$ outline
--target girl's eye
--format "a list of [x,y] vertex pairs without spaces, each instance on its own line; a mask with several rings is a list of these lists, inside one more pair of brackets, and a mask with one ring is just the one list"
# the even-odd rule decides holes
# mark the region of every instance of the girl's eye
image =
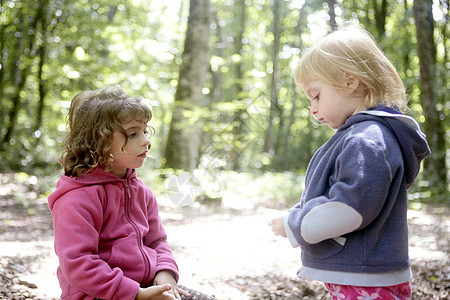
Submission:
[[145,138],[146,136],[149,140],[152,136],[152,132],[150,130],[146,129],[143,131]]
[[130,133],[126,136],[130,139],[133,138],[136,136],[136,133],[134,132]]
[[312,99],[315,100],[319,100],[319,94],[318,94]]

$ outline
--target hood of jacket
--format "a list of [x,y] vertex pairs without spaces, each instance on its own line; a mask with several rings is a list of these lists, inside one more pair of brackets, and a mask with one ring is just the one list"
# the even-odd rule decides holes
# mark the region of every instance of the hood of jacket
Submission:
[[[106,183],[110,183],[115,181],[120,183],[123,179],[112,173],[104,171],[105,170],[99,167],[80,177],[73,177],[62,175],[59,181],[57,182],[55,191],[49,195],[48,200],[48,205],[51,212],[55,203],[60,197],[66,193],[76,189],[88,186]],[[128,169],[125,176],[125,179],[131,179],[137,177],[135,169]]]
[[432,153],[426,139],[425,134],[421,131],[418,123],[412,118],[403,114],[396,109],[382,106],[378,106],[373,109],[360,112],[349,118],[347,120],[338,130],[338,132],[360,122],[371,121],[375,121],[380,123],[392,131],[398,142],[401,150],[404,162],[406,184],[408,188],[412,185],[420,169],[420,162]]

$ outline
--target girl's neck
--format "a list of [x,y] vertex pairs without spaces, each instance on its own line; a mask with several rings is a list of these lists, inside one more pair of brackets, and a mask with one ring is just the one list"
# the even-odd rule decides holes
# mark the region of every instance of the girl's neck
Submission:
[[108,172],[113,174],[117,176],[122,179],[125,179],[126,177],[126,176],[128,169],[122,170],[124,169],[117,170],[119,169],[114,170],[114,168],[111,168]]
[[354,111],[353,114],[354,115],[362,111],[367,110],[367,108],[364,102],[365,101],[361,101],[357,106]]

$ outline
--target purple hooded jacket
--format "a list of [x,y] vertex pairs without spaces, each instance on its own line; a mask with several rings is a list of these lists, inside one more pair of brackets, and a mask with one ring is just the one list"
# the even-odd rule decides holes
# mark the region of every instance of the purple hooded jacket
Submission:
[[63,175],[57,184],[57,189],[48,197],[49,207],[54,218],[55,250],[60,262],[57,273],[62,291],[62,299],[135,299],[140,286],[145,287],[151,285],[157,271],[170,270],[178,281],[178,268],[166,239],[166,235],[159,216],[157,203],[151,190],[137,178],[135,170],[129,169],[124,179],[98,168],[93,171],[78,178]]
[[[302,251],[302,262],[304,267],[315,269],[320,276],[320,270],[346,273],[347,272],[373,274],[380,274],[405,270],[409,267],[408,248],[407,207],[407,190],[413,183],[419,171],[421,161],[431,153],[424,135],[415,121],[393,109],[379,106],[375,109],[361,112],[351,117],[337,130],[336,134],[315,153],[306,172],[305,188],[300,203],[291,209],[285,219],[285,226],[289,240],[293,246],[300,246]],[[357,280],[350,283],[342,283],[339,278],[335,278],[337,284],[364,285]]]

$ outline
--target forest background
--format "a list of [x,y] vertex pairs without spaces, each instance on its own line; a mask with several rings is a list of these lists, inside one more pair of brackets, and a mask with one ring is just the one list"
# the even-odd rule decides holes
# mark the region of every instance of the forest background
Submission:
[[0,0],[0,173],[19,172],[25,176],[39,176],[44,194],[48,192],[61,168],[58,161],[66,130],[65,119],[71,99],[80,90],[99,88],[111,84],[119,84],[131,95],[144,97],[153,110],[152,126],[156,128],[151,157],[141,172],[153,177],[156,188],[166,189],[165,179],[184,171],[194,174],[202,169],[202,174],[195,177],[205,198],[218,198],[225,187],[219,186],[218,174],[228,182],[230,174],[246,174],[252,178],[270,177],[273,187],[272,198],[296,202],[301,191],[302,177],[312,153],[335,132],[327,128],[311,124],[306,98],[293,84],[293,75],[302,53],[320,37],[346,22],[357,23],[368,29],[397,68],[408,92],[410,113],[422,125],[433,152],[425,162],[421,178],[409,196],[412,201],[447,201],[449,165],[448,136],[450,126],[446,118],[450,104],[447,98],[449,59],[449,0],[378,0],[340,1],[292,0],[196,0],[186,1],[123,0],[119,1],[103,0]]
[[[293,74],[302,55],[316,40],[346,22],[357,23],[369,30],[396,67],[407,89],[411,116],[417,120],[426,134],[433,154],[426,159],[418,179],[409,192],[410,244],[414,274],[414,296],[419,299],[447,299],[450,292],[448,259],[450,151],[448,145],[450,126],[447,118],[450,105],[448,98],[449,40],[449,0],[133,0],[0,0],[0,299],[57,299],[59,292],[55,274],[57,259],[54,254],[52,224],[46,201],[62,171],[58,161],[66,132],[65,119],[71,100],[79,91],[119,83],[131,96],[142,96],[153,109],[152,125],[156,130],[149,159],[137,172],[157,196],[165,226],[184,275],[185,282],[225,299],[248,299],[230,294],[232,289],[253,299],[321,299],[326,297],[324,287],[294,279],[298,252],[274,238],[266,221],[298,201],[303,188],[304,173],[311,156],[334,132],[325,126],[318,127],[311,121],[307,99],[294,85]],[[45,291],[48,296],[35,296]]]

